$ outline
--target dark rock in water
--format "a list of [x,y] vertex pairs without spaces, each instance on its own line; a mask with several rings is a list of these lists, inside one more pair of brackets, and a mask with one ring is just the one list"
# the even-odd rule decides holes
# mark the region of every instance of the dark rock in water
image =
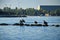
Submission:
[[25,24],[23,24],[16,23],[12,25],[22,26]]
[[31,26],[42,26],[42,24],[31,24]]
[[59,27],[60,25],[56,25],[56,27]]
[[14,23],[16,24],[12,24],[15,25],[21,25],[18,23]]
[[56,26],[54,24],[50,26]]
[[53,25],[55,24],[51,25],[52,26],[59,27],[60,25]]
[[48,25],[41,25],[44,26],[50,26]]
[[[41,26],[46,27],[51,25],[47,25],[37,24],[18,24],[20,23],[11,24],[1,23],[0,25],[12,25],[23,26]],[[60,25],[52,25],[50,26],[60,27]]]
[[30,26],[30,24],[25,24],[25,26]]
[[24,26],[24,24],[20,24],[20,26]]
[[12,24],[14,25],[23,26],[25,24],[14,23],[16,24]]
[[2,23],[0,25],[8,25],[10,24]]

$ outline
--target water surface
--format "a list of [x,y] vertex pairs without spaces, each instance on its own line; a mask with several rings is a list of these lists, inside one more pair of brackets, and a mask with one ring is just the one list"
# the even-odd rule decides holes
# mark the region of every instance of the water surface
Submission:
[[[37,27],[39,26],[15,26],[9,25],[7,26],[0,26],[0,40],[60,40],[60,27],[50,26],[46,27],[42,26]],[[30,24],[35,22],[33,21],[37,21],[42,24],[43,24],[43,20],[46,20],[47,21],[49,25],[56,24],[60,24],[60,17],[35,17],[31,16],[33,17],[28,17],[22,18],[24,17],[21,18],[17,17],[19,18],[15,17],[17,18],[0,18],[0,23],[6,23],[10,24],[19,23],[19,21],[20,19],[24,19],[26,22],[24,23],[29,23]]]

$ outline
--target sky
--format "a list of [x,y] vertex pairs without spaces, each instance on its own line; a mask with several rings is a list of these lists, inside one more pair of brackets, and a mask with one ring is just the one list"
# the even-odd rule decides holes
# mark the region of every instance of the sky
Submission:
[[7,6],[13,8],[17,7],[20,8],[26,9],[27,8],[35,8],[36,9],[38,5],[60,5],[60,0],[0,0],[0,8],[3,8]]

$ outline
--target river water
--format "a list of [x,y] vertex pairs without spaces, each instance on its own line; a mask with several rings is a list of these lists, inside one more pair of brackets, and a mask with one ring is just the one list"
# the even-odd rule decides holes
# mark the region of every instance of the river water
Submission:
[[[0,24],[0,40],[60,40],[60,27],[50,26],[46,27],[42,26],[14,26],[10,25],[6,26],[1,26]],[[53,25],[54,24],[55,25],[56,24],[60,25],[60,17],[54,17],[56,16],[52,17],[46,17],[32,16],[31,17],[29,16],[27,17],[17,17],[11,18],[13,17],[10,18],[6,17],[8,18],[4,17],[0,17],[0,23],[6,23],[10,24],[19,23],[20,18],[21,19],[23,19],[27,22],[24,23],[29,24],[34,23],[34,21],[36,21],[41,24],[43,24],[43,20],[46,20],[47,21],[49,25]]]

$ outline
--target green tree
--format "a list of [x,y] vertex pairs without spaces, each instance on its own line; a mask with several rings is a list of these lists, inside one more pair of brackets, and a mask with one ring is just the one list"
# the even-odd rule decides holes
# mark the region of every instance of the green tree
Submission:
[[60,9],[57,9],[56,11],[56,15],[59,16],[60,16]]
[[33,16],[35,12],[35,9],[33,8],[27,8],[26,11],[26,15],[28,15]]

